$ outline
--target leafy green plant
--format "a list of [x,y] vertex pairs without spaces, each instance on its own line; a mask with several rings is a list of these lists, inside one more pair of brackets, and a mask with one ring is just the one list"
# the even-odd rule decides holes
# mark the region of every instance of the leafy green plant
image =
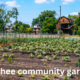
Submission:
[[71,70],[70,74],[70,78],[73,78],[73,74]]
[[51,57],[49,56],[44,57],[49,61],[51,61]]
[[3,53],[3,57],[6,58],[8,57],[8,54],[7,53]]
[[44,65],[47,66],[47,64],[48,63],[44,62]]
[[43,56],[41,53],[38,53],[37,56],[40,60]]
[[76,64],[76,67],[80,67],[80,56],[78,60],[75,64]]
[[69,64],[65,64],[65,67],[69,66],[67,65]]
[[19,77],[22,77],[23,76],[23,72],[22,71],[18,71],[17,73]]
[[21,63],[18,63],[19,66]]
[[3,57],[0,61],[0,62],[4,62],[4,61]]
[[57,74],[53,74],[53,77],[56,78],[57,78]]
[[11,64],[12,59],[10,56],[8,59],[9,64],[10,62]]
[[67,76],[66,77],[65,75],[64,80],[69,80]]
[[48,75],[44,75],[43,80],[49,80],[49,76]]
[[54,60],[59,58],[59,55],[57,54],[55,55],[53,55]]
[[31,74],[31,76],[34,80],[36,75],[35,74]]
[[63,61],[69,61],[70,57],[68,56],[64,56],[62,57]]
[[13,58],[14,56],[15,55],[11,53],[10,52],[9,57]]
[[34,56],[31,52],[29,57],[31,58],[35,57]]

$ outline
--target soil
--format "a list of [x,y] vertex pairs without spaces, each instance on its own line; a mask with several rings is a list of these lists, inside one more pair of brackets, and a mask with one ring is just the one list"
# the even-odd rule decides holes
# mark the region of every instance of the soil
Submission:
[[[32,58],[29,57],[30,54],[26,52],[24,55],[23,53],[19,51],[15,52],[10,52],[12,51],[6,52],[2,51],[0,52],[1,56],[0,54],[0,59],[2,59],[2,57],[4,60],[4,62],[1,62],[0,60],[0,68],[4,69],[5,70],[11,69],[12,71],[12,69],[19,70],[19,69],[24,70],[22,69],[28,70],[32,69],[36,70],[39,69],[44,70],[48,70],[49,69],[50,70],[55,68],[58,69],[65,70],[64,75],[62,76],[58,75],[57,78],[53,78],[53,77],[48,80],[64,80],[64,78],[67,74],[67,70],[71,68],[69,67],[72,67],[72,69],[76,69],[76,70],[80,68],[76,67],[75,62],[77,62],[79,57],[77,56],[75,56],[77,55],[73,53],[69,53],[66,55],[70,56],[70,60],[67,62],[66,62],[62,60],[62,56],[65,56],[64,53],[60,53],[62,54],[58,57],[60,58],[56,60],[54,60],[52,55],[48,55],[51,56],[51,61],[47,61],[44,55],[42,59],[38,59],[37,56],[35,56]],[[43,79],[42,75],[36,75],[35,79],[32,78],[30,74],[24,75],[21,76],[23,77],[19,77],[16,73],[16,75],[8,75],[0,74],[0,80],[43,80]],[[3,58],[3,57],[3,53],[9,53],[7,54],[12,53],[14,54],[14,58],[12,60],[11,64],[9,63],[7,58],[5,58]],[[80,80],[80,71],[79,74],[75,75],[74,74],[74,78],[69,78],[69,80]],[[43,63],[46,62],[47,64],[47,66]],[[65,67],[65,65],[66,64],[69,66]],[[1,70],[0,72],[1,74]]]

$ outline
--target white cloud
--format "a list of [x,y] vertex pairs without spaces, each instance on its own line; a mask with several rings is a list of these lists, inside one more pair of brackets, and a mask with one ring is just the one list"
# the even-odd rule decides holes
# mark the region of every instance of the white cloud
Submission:
[[68,2],[64,2],[61,4],[68,4]]
[[68,4],[75,1],[76,0],[60,0],[64,2],[61,4]]
[[51,0],[47,1],[49,0],[34,0],[34,2],[38,4],[45,3],[50,3],[50,1],[52,2],[55,2],[55,0]]
[[0,2],[1,5],[2,3],[8,6],[13,7],[20,7],[20,5],[17,5],[16,1],[9,1],[5,2]]
[[55,2],[55,0],[50,0],[53,2]]
[[[71,13],[70,14],[71,15],[78,15],[78,12],[73,12]],[[69,14],[67,14],[67,15],[64,16],[68,17]]]
[[78,15],[78,12],[74,12],[72,13],[70,14],[72,15]]
[[35,3],[44,3],[48,0],[35,0]]
[[63,0],[66,2],[74,2],[76,0]]

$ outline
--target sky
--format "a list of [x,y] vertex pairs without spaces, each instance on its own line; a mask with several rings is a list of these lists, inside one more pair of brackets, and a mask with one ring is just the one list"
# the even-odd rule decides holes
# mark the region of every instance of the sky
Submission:
[[[61,16],[66,16],[66,18],[69,14],[72,15],[78,15],[78,12],[80,12],[80,0],[0,0],[0,4],[4,3],[6,5],[6,9],[8,10],[12,10],[13,7],[17,7],[19,13],[18,17],[18,21],[22,21],[22,22],[30,25],[30,27],[33,19],[33,18],[37,18],[41,12],[43,12],[45,10],[50,10],[54,11],[55,10],[57,14],[56,17],[57,19],[60,15],[60,7],[58,6],[61,6]],[[10,19],[12,20],[12,24],[15,20],[15,19]]]

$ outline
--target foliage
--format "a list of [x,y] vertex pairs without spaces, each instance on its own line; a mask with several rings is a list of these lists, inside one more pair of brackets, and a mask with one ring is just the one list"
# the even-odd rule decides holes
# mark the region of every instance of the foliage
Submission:
[[41,12],[41,13],[37,18],[33,19],[32,24],[33,27],[35,24],[39,24],[43,25],[42,29],[41,30],[42,32],[55,33],[57,31],[53,30],[57,28],[56,27],[57,21],[55,17],[56,13],[55,11],[48,10]]
[[75,63],[77,67],[80,67],[80,58],[79,56],[78,62]]
[[78,30],[77,33],[80,37],[80,30]]
[[43,80],[49,80],[49,76],[48,75],[44,75]]
[[40,60],[41,59],[43,55],[40,53],[38,53],[37,56]]
[[77,31],[79,30],[78,27],[79,25],[80,27],[80,13],[79,11],[78,15],[68,15],[69,18],[72,19],[75,25],[74,29]]
[[11,64],[12,59],[10,56],[8,59],[9,64],[10,62]]
[[66,77],[65,75],[64,80],[69,80],[67,76]]
[[71,70],[70,75],[70,77],[73,78],[73,74]]
[[5,31],[5,28],[6,24],[11,22],[10,18],[11,18],[14,13],[12,12],[14,11],[8,11],[5,9],[5,5],[4,4],[0,4],[0,29],[1,31]]
[[14,22],[15,26],[11,29],[13,29],[13,33],[14,32],[26,33],[27,28],[30,28],[30,25],[28,24],[24,24],[24,23],[20,21],[18,21]]
[[58,59],[59,55],[57,54],[55,55],[53,55],[54,60],[57,59]]
[[7,58],[8,56],[8,54],[7,53],[3,53],[3,57]]
[[63,34],[63,31],[61,29],[60,34]]
[[51,61],[51,57],[49,56],[44,57],[49,61]]
[[4,61],[3,57],[0,61],[0,62],[4,62]]
[[30,54],[30,58],[33,58],[34,56],[31,52]]
[[26,30],[26,33],[32,33],[33,32],[33,28],[31,26],[30,28],[26,28],[25,32]]
[[14,56],[15,55],[11,53],[10,52],[9,57],[13,58]]
[[41,30],[43,32],[47,32],[48,33],[52,32],[53,34],[55,27],[56,29],[55,18],[51,17],[45,17],[45,20],[43,22],[43,26]]
[[57,76],[57,74],[53,74],[53,77],[56,78]]
[[67,61],[71,58],[68,56],[64,56],[62,57],[63,61]]
[[35,74],[31,74],[31,77],[34,79],[36,75]]
[[22,71],[18,71],[20,72],[17,72],[19,77],[22,77],[23,76],[23,72]]

